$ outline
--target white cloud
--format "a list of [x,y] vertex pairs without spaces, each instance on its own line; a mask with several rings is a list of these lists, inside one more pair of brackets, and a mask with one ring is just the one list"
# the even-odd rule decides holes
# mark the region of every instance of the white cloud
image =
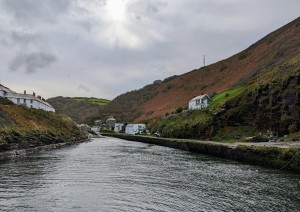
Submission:
[[254,1],[238,0],[117,0],[45,0],[41,1],[23,0],[0,0],[0,51],[1,61],[0,65],[1,83],[12,86],[12,89],[21,91],[27,88],[41,93],[46,97],[62,95],[67,96],[96,96],[111,99],[121,93],[141,87],[158,79],[162,79],[174,74],[181,74],[201,66],[203,54],[207,56],[207,63],[211,63],[230,56],[247,47],[268,33],[297,18],[300,10],[299,0],[289,0],[285,1],[277,0]]

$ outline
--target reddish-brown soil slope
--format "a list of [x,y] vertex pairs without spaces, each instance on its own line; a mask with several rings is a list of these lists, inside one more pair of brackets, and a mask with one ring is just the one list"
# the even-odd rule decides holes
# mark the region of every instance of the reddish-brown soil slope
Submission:
[[203,93],[208,93],[219,92],[244,82],[248,80],[252,77],[261,73],[275,68],[291,57],[295,57],[295,54],[300,56],[300,18],[299,18],[281,28],[271,33],[247,49],[227,59],[208,66],[187,73],[176,77],[166,82],[162,82],[159,86],[156,87],[156,95],[145,103],[142,107],[141,115],[134,122],[139,122],[143,120],[148,120],[165,115],[168,112],[173,111],[179,107],[186,107],[190,99]]
[[105,120],[112,115],[120,122],[138,122],[164,116],[167,112],[171,112],[180,107],[187,107],[189,100],[203,93],[207,93],[220,92],[237,85],[254,82],[261,83],[282,75],[291,71],[299,64],[300,58],[300,18],[297,19],[277,30],[271,33],[245,50],[227,59],[208,66],[184,74],[179,76],[171,77],[162,81],[157,81],[140,89],[131,91],[123,94],[117,97],[106,106],[97,106],[79,105],[77,101],[73,104],[68,104],[68,99],[58,98],[58,104],[55,104],[56,109],[72,117],[78,117],[77,121],[93,124],[93,120],[100,119]]

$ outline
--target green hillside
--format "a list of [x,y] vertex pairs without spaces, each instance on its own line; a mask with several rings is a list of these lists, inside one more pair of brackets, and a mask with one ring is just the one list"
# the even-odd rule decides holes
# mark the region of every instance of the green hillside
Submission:
[[91,97],[90,98],[86,97],[66,97],[58,96],[60,97],[56,97],[48,99],[47,102],[48,102],[55,108],[57,113],[65,114],[66,115],[70,117],[75,121],[78,123],[87,123],[92,124],[95,119],[99,119],[99,114],[103,113],[103,108],[110,102],[109,100]]

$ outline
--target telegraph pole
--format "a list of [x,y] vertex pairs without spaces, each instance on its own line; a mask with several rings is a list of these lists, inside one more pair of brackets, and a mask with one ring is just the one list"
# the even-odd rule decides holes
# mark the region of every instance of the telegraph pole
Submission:
[[205,54],[203,57],[203,65],[205,68]]

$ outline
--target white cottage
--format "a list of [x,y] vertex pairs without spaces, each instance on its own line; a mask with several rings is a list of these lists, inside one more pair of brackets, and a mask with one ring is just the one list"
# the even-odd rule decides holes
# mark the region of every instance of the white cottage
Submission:
[[122,123],[115,123],[114,131],[117,132],[118,132],[122,131],[124,124]]
[[205,95],[201,95],[196,97],[189,101],[189,105],[188,106],[189,110],[200,109],[202,109],[208,107],[210,101],[210,97],[206,94]]
[[132,135],[136,134],[141,133],[145,130],[146,130],[146,125],[144,124],[128,124],[125,129],[125,134],[132,134]]
[[13,102],[14,104],[26,106],[29,108],[41,109],[50,112],[55,112],[55,110],[50,104],[45,101],[39,96],[35,96],[35,94],[31,95],[32,94],[26,94],[26,91],[24,91],[24,94],[20,94],[15,92],[4,86],[0,84],[0,97],[6,98]]

